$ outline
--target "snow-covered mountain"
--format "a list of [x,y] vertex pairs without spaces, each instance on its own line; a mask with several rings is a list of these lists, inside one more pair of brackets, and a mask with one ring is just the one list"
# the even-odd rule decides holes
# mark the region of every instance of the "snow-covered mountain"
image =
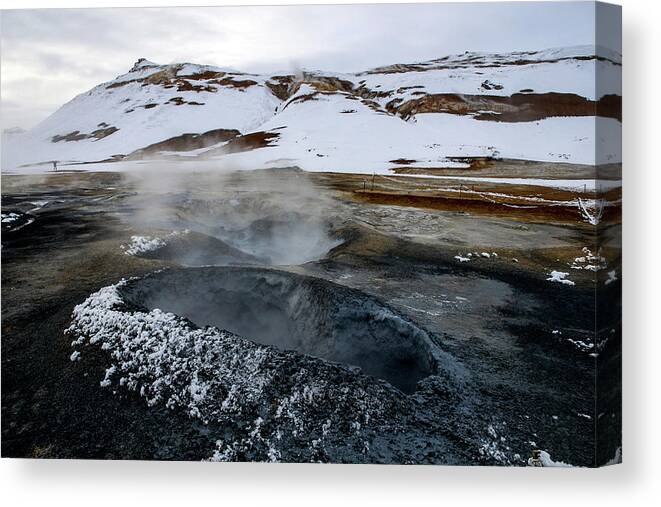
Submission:
[[504,54],[466,53],[413,64],[398,64],[353,74],[304,71],[298,74],[254,75],[223,68],[185,63],[160,65],[141,59],[127,72],[76,97],[28,132],[3,136],[2,171],[15,170],[26,166],[106,161],[123,161],[167,157],[185,160],[220,160],[224,163],[256,168],[295,165],[311,171],[371,172],[387,173],[392,167],[461,167],[463,157],[494,157],[593,164],[620,161],[621,104],[621,55],[599,51],[590,46]]

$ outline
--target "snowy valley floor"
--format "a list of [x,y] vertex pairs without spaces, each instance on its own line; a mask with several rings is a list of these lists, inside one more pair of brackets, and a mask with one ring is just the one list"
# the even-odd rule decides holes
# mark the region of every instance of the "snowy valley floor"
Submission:
[[[570,185],[549,186],[510,182],[319,173],[284,169],[249,172],[127,173],[118,172],[2,175],[2,456],[25,457],[199,460],[244,460],[525,465],[533,449],[548,451],[554,461],[589,467],[612,458],[620,444],[617,435],[619,312],[599,312],[595,335],[595,311],[617,299],[620,288],[619,189],[608,187],[601,195]],[[596,407],[595,374],[614,379],[604,384]],[[604,238],[597,246],[595,222]]]

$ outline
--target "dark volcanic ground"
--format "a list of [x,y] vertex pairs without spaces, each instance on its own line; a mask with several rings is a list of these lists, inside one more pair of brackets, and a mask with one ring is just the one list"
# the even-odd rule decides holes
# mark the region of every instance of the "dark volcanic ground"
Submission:
[[[64,336],[74,307],[95,291],[131,276],[142,276],[168,266],[174,295],[134,300],[147,311],[159,307],[190,319],[194,325],[224,327],[249,339],[361,367],[373,378],[294,353],[273,356],[288,368],[303,367],[312,382],[331,375],[352,394],[354,389],[389,402],[374,427],[330,430],[324,453],[306,454],[306,437],[292,443],[283,461],[338,461],[524,465],[533,449],[546,449],[555,460],[588,467],[612,458],[618,445],[618,391],[614,384],[605,386],[607,401],[595,407],[596,366],[616,379],[618,370],[620,323],[607,316],[598,325],[609,360],[600,363],[594,352],[595,281],[593,272],[573,271],[565,264],[594,242],[594,233],[582,227],[524,224],[457,213],[351,203],[313,178],[288,170],[277,174],[230,175],[214,186],[197,175],[157,189],[143,179],[117,174],[63,174],[45,178],[3,177],[2,210],[21,217],[2,228],[2,456],[25,457],[195,460],[211,458],[218,434],[240,438],[252,420],[236,418],[205,425],[182,410],[149,405],[138,394],[117,385],[99,386],[111,361],[101,347],[84,346],[80,361],[70,361],[72,336]],[[299,301],[300,280],[310,280],[304,296],[311,301],[311,314],[336,318],[357,307],[386,308],[429,336],[440,362],[432,372],[417,349],[382,354],[381,343],[393,343],[386,329],[368,329],[365,340],[384,339],[361,355],[336,345],[356,330],[340,319],[309,322],[283,310],[285,300]],[[234,265],[230,268],[205,268],[204,276],[229,282],[205,296],[181,289],[198,265]],[[172,238],[165,248],[128,256],[120,245],[130,245],[132,235],[160,237],[186,229],[192,231]],[[619,292],[620,281],[599,287],[604,308],[612,308]],[[546,281],[551,269],[570,271],[575,287]],[[350,451],[340,445],[349,435],[370,442],[370,447]],[[246,276],[272,269],[279,281],[264,284]],[[283,381],[267,397],[273,404],[289,393]],[[595,454],[595,420],[608,441]],[[250,296],[258,294],[260,310],[252,320],[237,318],[258,304]],[[265,459],[257,445],[236,459]],[[454,258],[469,252],[491,254],[465,263]],[[213,308],[192,313],[203,301],[230,310],[219,314]],[[390,357],[402,355],[402,360],[379,369]],[[281,328],[267,329],[276,320]],[[261,326],[259,314],[269,316]],[[292,339],[279,342],[278,334]]]

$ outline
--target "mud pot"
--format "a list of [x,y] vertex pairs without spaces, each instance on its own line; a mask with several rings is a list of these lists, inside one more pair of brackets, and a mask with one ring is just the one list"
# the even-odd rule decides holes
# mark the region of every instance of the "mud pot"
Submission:
[[383,379],[406,392],[413,392],[417,382],[436,371],[432,342],[428,333],[395,313],[375,298],[324,280],[279,271],[248,268],[209,268],[201,270],[167,271],[132,284],[123,294],[126,301],[149,310],[156,308],[187,318],[199,326],[216,326],[260,343],[358,367],[367,374]]

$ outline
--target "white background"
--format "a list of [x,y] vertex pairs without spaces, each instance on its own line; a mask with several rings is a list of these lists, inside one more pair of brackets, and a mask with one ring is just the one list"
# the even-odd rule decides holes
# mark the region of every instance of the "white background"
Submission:
[[[192,506],[203,504],[349,506],[369,504],[414,506],[437,505],[467,506],[485,504],[492,506],[533,505],[537,506],[614,505],[656,505],[661,497],[659,385],[661,333],[659,329],[661,251],[659,217],[661,182],[659,111],[661,80],[659,53],[661,49],[659,1],[624,0],[624,133],[624,323],[624,465],[599,470],[474,468],[337,465],[291,465],[19,460],[0,460],[0,494],[5,505],[90,506],[139,504]],[[0,0],[1,8],[120,6],[136,6],[129,1],[60,1]],[[225,2],[141,0],[140,6],[244,4],[278,4],[268,0]],[[322,3],[289,1],[288,3]]]

